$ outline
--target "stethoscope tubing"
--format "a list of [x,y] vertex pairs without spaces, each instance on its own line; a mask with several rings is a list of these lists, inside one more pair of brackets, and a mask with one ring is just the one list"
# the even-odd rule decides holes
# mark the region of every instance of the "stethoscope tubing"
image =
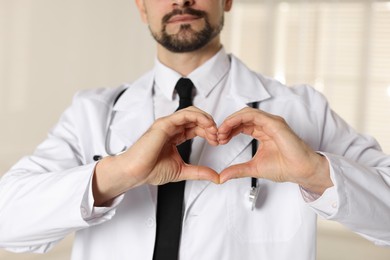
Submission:
[[[115,156],[120,154],[127,150],[127,146],[124,146],[121,151],[117,152],[112,152],[110,146],[111,134],[111,130],[110,128],[112,124],[115,117],[115,112],[113,109],[115,105],[123,94],[127,89],[127,87],[119,92],[113,102],[109,119],[108,118],[108,123],[106,127],[105,140],[104,144],[105,148],[105,151],[108,156]],[[255,208],[257,199],[259,192],[258,179],[251,176],[251,183],[249,196],[249,200],[251,204],[251,210],[253,211]],[[252,139],[251,143],[252,149],[252,157],[254,157],[257,151],[258,147],[258,142],[256,139]],[[94,155],[93,158],[94,161],[99,161],[104,157],[100,155]],[[251,103],[252,108],[258,108],[258,102]]]

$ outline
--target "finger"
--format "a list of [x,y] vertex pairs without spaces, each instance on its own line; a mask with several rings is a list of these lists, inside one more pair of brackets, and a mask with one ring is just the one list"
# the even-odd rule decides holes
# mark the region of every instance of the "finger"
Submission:
[[251,108],[244,108],[225,119],[225,120],[218,129],[219,137],[222,141],[231,137],[239,133],[243,133],[251,135],[255,138],[259,138],[259,136],[255,136],[255,134],[260,135],[264,134],[271,137],[275,137],[283,130],[282,132],[285,132],[285,130],[290,131],[290,129],[286,122],[282,117],[275,115],[270,114],[260,110]]
[[244,134],[249,135],[255,138],[257,137],[255,136],[254,135],[254,130],[255,126],[252,124],[241,124],[243,125],[239,125],[234,128],[230,129],[230,131],[226,133],[222,133],[218,132],[218,140],[220,144],[225,144],[229,142],[233,137],[240,134]]
[[202,113],[190,111],[186,111],[185,113],[175,113],[169,116],[157,119],[151,127],[149,131],[156,132],[160,132],[164,134],[166,140],[174,138],[178,143],[183,142],[187,139],[192,139],[186,136],[186,132],[190,129],[196,127],[200,127],[206,129],[212,135],[217,133],[217,128],[215,122],[206,115]]
[[169,120],[170,126],[175,129],[180,129],[181,125],[187,127],[193,125],[195,125],[201,127],[205,129],[209,129],[209,131],[214,131],[216,134],[217,130],[216,124],[211,116],[204,112],[199,112],[198,110],[194,111],[189,110],[183,111],[177,112],[170,117]]
[[210,168],[205,166],[198,166],[187,164],[183,167],[181,175],[181,180],[205,180],[210,181],[216,184],[219,184],[219,175],[217,172]]
[[210,145],[215,146],[219,145],[218,139],[218,135],[217,128],[215,127],[211,128],[204,129],[205,137],[204,137]]
[[191,111],[201,113],[207,117],[211,120],[214,120],[212,116],[206,112],[194,106],[191,106],[184,109],[178,111],[188,111],[186,110]]
[[218,140],[217,131],[216,127],[208,128],[205,129],[201,127],[197,126],[193,127],[188,129],[186,129],[185,138],[187,140],[191,139],[197,136],[204,138],[209,144],[214,146],[219,144]]
[[276,122],[283,121],[281,117],[266,112],[261,110],[247,107],[233,114],[226,118],[219,128],[220,133],[228,132],[230,128],[234,128],[242,124],[254,124],[258,126],[266,126],[272,122]]
[[[245,108],[238,111],[227,117],[219,127],[218,130],[218,134],[220,139],[223,140],[231,138],[236,135],[242,132],[243,131],[240,127],[244,126],[245,125],[253,125],[253,121],[248,118],[247,114],[256,112],[259,110],[257,109],[249,108]],[[250,119],[253,119],[253,115],[252,118]]]
[[214,122],[214,120],[212,116],[206,112],[194,106],[192,106],[176,111],[174,114],[178,115],[183,114],[188,114],[201,115],[209,120]]
[[180,144],[186,141],[187,140],[192,139],[197,136],[204,138],[210,144],[214,146],[219,144],[218,141],[217,130],[216,126],[209,127],[207,128],[203,128],[193,123],[184,126],[183,129],[178,132],[177,135],[171,138],[171,142],[175,144],[176,145]]
[[248,162],[246,163],[245,163],[233,165],[225,169],[221,172],[219,176],[220,180],[220,184],[222,184],[229,180],[237,178],[252,177],[257,177],[255,171],[254,173],[253,168]]
[[253,124],[254,122],[254,117],[253,113],[250,112],[252,111],[247,111],[247,109],[243,110],[245,111],[241,110],[233,114],[224,120],[222,124],[220,126],[218,130],[220,134],[225,134],[229,133],[234,129],[244,124],[248,124],[249,122]]

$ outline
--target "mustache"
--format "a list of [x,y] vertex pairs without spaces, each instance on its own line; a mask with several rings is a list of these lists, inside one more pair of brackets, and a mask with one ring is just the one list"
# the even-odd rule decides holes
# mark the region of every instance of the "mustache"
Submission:
[[199,18],[202,18],[207,16],[206,12],[202,11],[187,7],[188,8],[182,9],[175,9],[171,12],[165,15],[162,19],[163,24],[166,24],[172,17],[176,15],[180,15],[187,14],[195,16]]

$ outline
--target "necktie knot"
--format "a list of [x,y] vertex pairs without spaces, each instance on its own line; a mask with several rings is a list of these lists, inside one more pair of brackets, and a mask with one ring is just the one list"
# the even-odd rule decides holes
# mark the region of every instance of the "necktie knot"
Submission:
[[192,91],[194,86],[191,80],[187,78],[180,78],[177,83],[175,87],[176,90],[180,98],[178,110],[192,105]]

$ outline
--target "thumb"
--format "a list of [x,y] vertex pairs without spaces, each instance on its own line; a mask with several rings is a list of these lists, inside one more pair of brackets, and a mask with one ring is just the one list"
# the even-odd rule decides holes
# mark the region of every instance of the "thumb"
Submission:
[[210,168],[205,166],[198,166],[187,164],[182,168],[182,179],[185,180],[207,180],[212,182],[216,184],[220,183],[219,179],[219,175],[217,172]]
[[252,173],[252,167],[247,163],[241,163],[243,164],[239,164],[233,165],[225,169],[221,172],[219,177],[220,183],[221,184],[225,183],[226,182],[231,179],[249,177],[254,177]]

